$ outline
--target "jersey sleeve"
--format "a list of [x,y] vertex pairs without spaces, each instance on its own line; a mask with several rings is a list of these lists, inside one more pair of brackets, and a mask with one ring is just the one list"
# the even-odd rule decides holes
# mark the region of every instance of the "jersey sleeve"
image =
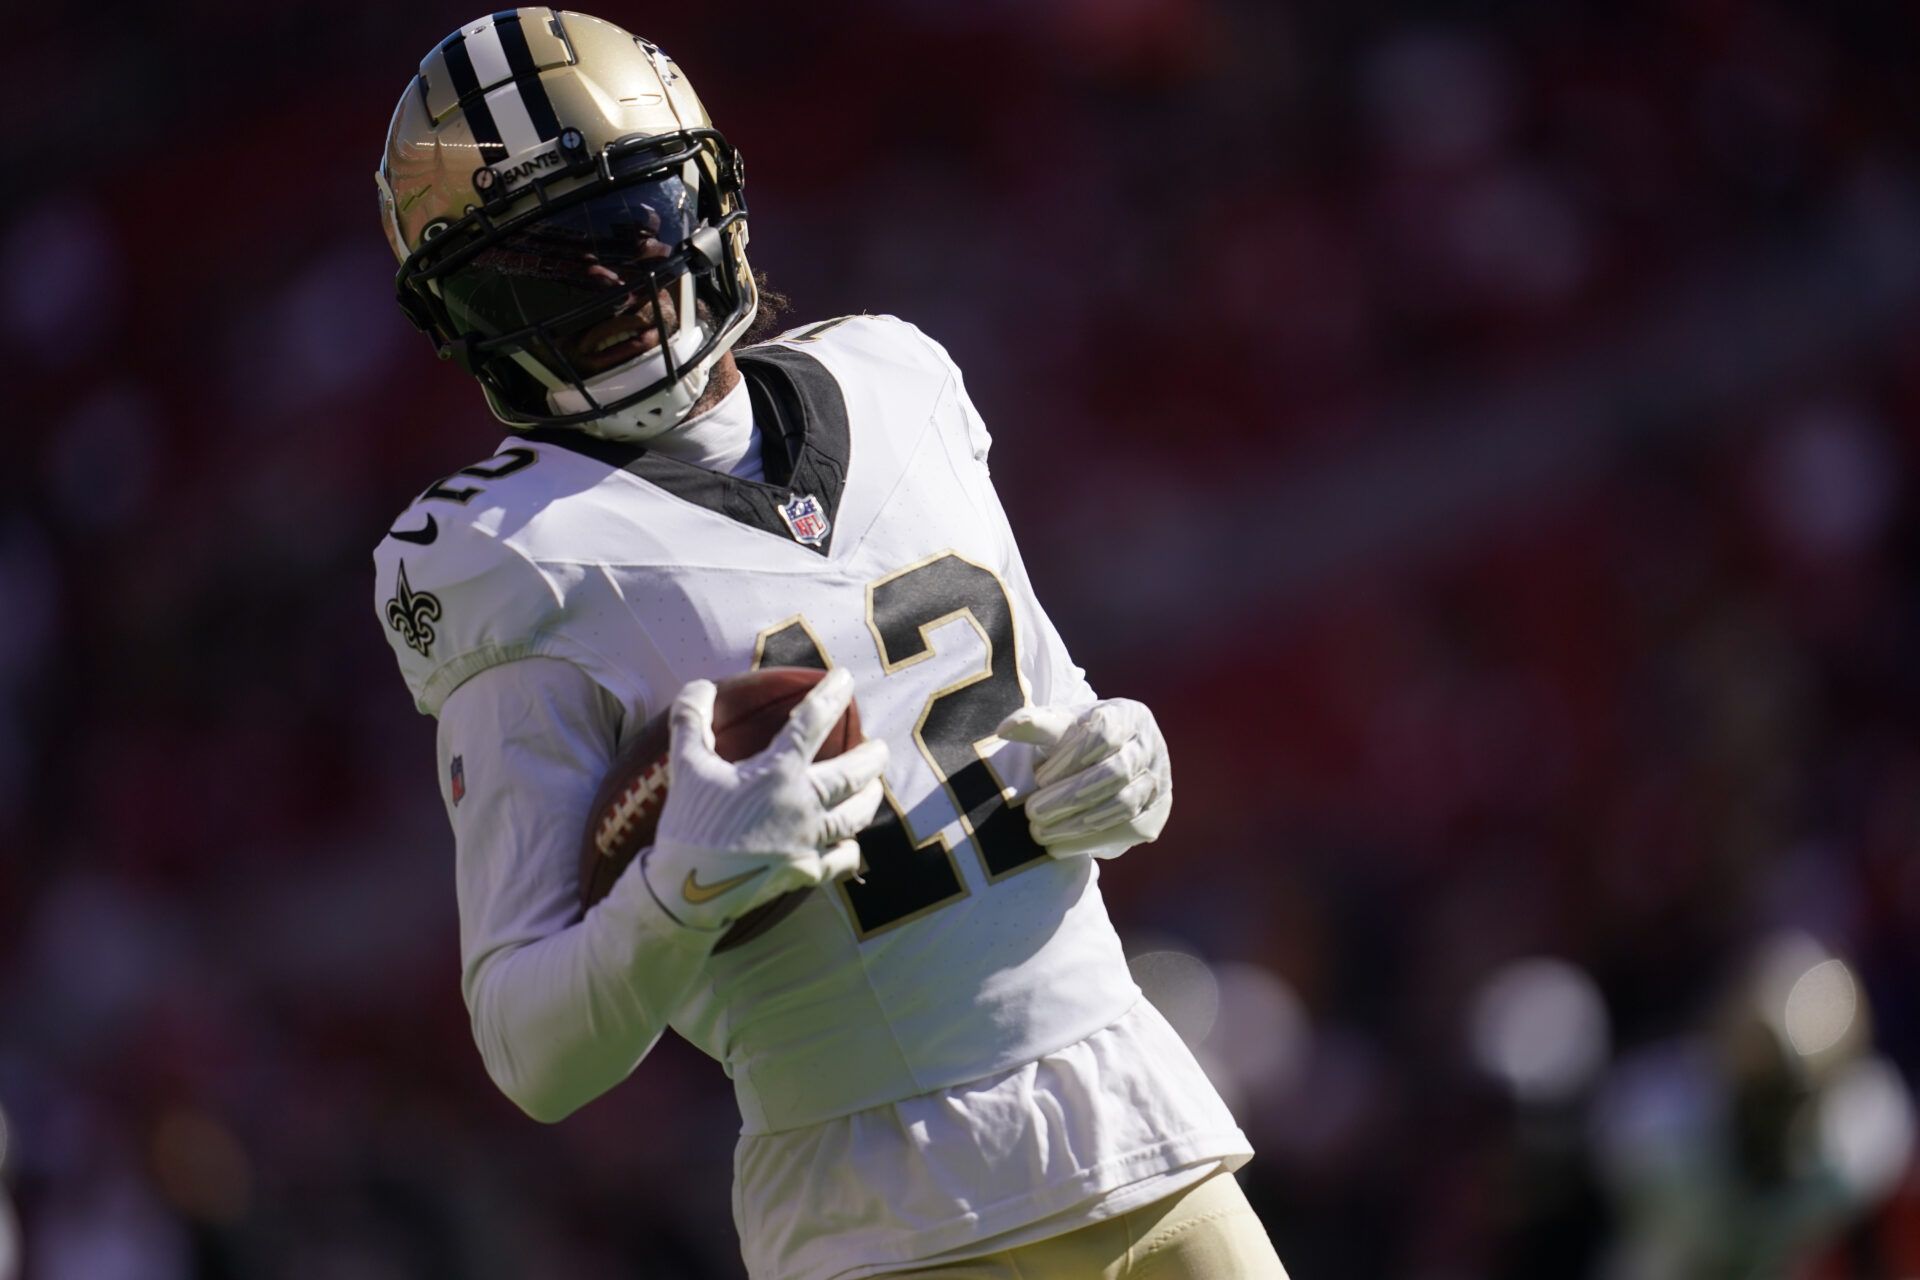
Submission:
[[987,488],[993,509],[1006,540],[1007,556],[1005,575],[1017,598],[1017,607],[1025,607],[1030,625],[1031,642],[1036,648],[1033,659],[1036,680],[1031,691],[1036,704],[1078,709],[1093,704],[1098,698],[1088,679],[1086,670],[1073,661],[1064,639],[1037,598],[1005,513],[989,484]]
[[897,339],[918,347],[924,359],[930,360],[943,377],[951,380],[953,391],[963,411],[967,449],[974,461],[985,468],[992,441],[985,424],[967,394],[962,373],[943,345],[910,322],[888,315],[868,318],[886,325],[897,331]]
[[949,420],[949,446],[955,469],[966,473],[966,487],[985,521],[997,531],[1003,550],[1001,570],[1028,624],[1029,643],[1032,647],[1032,695],[1038,704],[1077,708],[1098,700],[1084,669],[1073,661],[1065,642],[1036,595],[1010,522],[986,465],[992,437],[968,393],[960,370],[938,343],[905,321],[892,321],[906,329],[941,364],[948,380],[942,392],[941,416]]
[[439,718],[438,751],[442,795],[455,839],[463,989],[475,1040],[489,1074],[504,1093],[536,1120],[556,1121],[624,1079],[652,1047],[701,974],[712,936],[687,930],[662,911],[634,865],[590,911],[580,911],[579,848],[594,794],[631,719],[613,696],[571,663],[536,657],[484,670],[449,696]]
[[560,593],[539,568],[501,540],[462,522],[433,520],[425,527],[436,534],[427,545],[409,544],[390,535],[375,551],[377,615],[420,712],[437,716],[449,693],[477,673],[501,663],[536,654],[567,657],[557,629],[562,604]]
[[952,389],[962,411],[965,427],[967,449],[974,461],[985,469],[992,442],[991,437],[983,420],[966,392],[963,375],[944,347],[908,321],[893,320],[926,348],[952,382]]

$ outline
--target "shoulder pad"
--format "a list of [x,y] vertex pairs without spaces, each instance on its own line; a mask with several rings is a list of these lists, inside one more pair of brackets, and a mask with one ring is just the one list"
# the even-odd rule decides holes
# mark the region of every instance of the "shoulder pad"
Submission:
[[375,550],[375,611],[420,711],[434,716],[454,688],[484,668],[538,652],[560,609],[561,594],[540,569],[465,506],[424,501],[411,508]]
[[779,335],[773,342],[805,350],[815,345],[834,353],[911,368],[950,383],[965,422],[967,451],[978,461],[984,463],[992,440],[966,392],[962,375],[944,347],[912,323],[894,316],[861,314],[841,317],[802,326]]
[[842,350],[870,357],[888,358],[896,362],[946,372],[952,368],[942,349],[911,323],[890,315],[857,314],[838,317],[798,327],[768,341],[803,349],[816,345],[829,350]]

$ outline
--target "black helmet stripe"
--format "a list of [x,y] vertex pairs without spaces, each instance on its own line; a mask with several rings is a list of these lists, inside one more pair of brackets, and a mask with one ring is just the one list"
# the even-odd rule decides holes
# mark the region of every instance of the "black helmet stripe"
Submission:
[[556,138],[561,129],[548,94],[542,82],[517,11],[504,11],[494,15],[494,28],[507,57],[516,88],[533,126],[540,139],[544,141]]
[[443,55],[454,92],[478,146],[483,163],[490,165],[506,159],[509,154],[486,99],[481,95],[479,82],[468,50],[464,32],[450,38],[443,46]]

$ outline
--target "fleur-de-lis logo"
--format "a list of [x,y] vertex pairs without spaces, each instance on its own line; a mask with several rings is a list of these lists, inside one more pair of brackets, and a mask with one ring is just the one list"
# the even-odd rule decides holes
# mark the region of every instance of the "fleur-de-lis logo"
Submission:
[[433,624],[442,617],[442,606],[435,595],[425,592],[414,592],[408,583],[404,561],[400,561],[398,573],[396,595],[386,603],[386,615],[391,627],[399,633],[408,645],[423,656],[428,656],[436,635]]
[[657,45],[643,39],[638,39],[637,43],[659,64],[662,72],[661,78],[664,84],[672,84],[681,78],[677,71],[677,65],[669,54]]

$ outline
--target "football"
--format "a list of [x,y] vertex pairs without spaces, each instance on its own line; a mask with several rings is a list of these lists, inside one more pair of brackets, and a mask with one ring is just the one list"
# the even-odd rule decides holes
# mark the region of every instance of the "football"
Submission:
[[[667,792],[670,731],[668,714],[655,715],[617,756],[594,798],[582,843],[581,886],[583,907],[590,907],[603,898],[634,857],[653,842]],[[715,750],[724,760],[739,761],[762,751],[786,723],[790,712],[826,673],[812,668],[772,667],[718,681],[713,717]],[[810,890],[800,888],[765,903],[736,920],[713,948],[716,954],[755,939],[796,909]],[[857,706],[851,703],[814,758],[823,760],[840,754],[863,741]]]

